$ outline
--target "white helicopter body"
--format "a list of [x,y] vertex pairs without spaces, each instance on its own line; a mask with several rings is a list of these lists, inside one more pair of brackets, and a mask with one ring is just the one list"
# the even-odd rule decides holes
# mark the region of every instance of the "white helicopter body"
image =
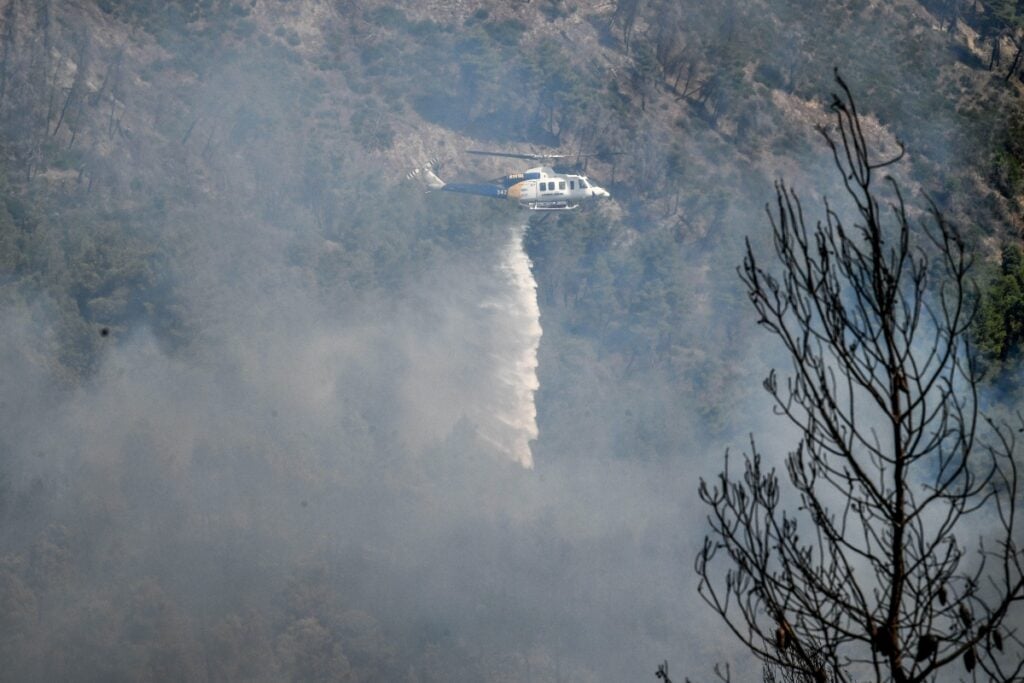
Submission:
[[[439,178],[428,165],[410,172],[409,177],[421,180],[429,190],[439,190],[471,194],[495,198],[505,198],[513,200],[522,208],[539,211],[569,210],[578,208],[582,202],[594,199],[611,197],[609,192],[589,180],[586,175],[556,172],[551,166],[538,166],[519,173],[502,177],[486,183],[447,183]],[[468,150],[470,153],[519,158],[538,159],[558,158],[558,155],[532,155]]]

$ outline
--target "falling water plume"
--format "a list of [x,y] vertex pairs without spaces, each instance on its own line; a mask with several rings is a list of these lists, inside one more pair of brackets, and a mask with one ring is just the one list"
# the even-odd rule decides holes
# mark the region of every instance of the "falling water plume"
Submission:
[[479,436],[512,457],[525,468],[534,467],[530,442],[538,437],[534,396],[539,386],[537,374],[538,358],[537,354],[542,332],[535,280],[531,269],[532,265],[523,245],[523,238],[527,226],[521,225],[513,228],[495,275],[495,286],[481,302],[481,310],[496,323],[488,326],[496,332],[491,339],[493,364],[494,403],[483,407],[475,417]]

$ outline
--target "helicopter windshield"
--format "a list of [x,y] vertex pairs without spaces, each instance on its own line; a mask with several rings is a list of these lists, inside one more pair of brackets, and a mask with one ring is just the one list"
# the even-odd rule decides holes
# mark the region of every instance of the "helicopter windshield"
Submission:
[[582,187],[587,188],[591,187],[588,181],[585,177],[581,178],[580,182]]

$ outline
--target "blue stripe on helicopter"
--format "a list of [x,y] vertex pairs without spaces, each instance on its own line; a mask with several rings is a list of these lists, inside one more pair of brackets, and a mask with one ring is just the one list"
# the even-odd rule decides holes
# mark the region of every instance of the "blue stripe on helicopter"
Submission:
[[527,172],[523,174],[524,180],[535,180],[540,179],[541,175],[540,172]]
[[503,188],[495,185],[487,184],[465,183],[446,183],[442,189],[446,191],[473,194],[488,197],[493,197],[502,198],[507,196],[507,191]]

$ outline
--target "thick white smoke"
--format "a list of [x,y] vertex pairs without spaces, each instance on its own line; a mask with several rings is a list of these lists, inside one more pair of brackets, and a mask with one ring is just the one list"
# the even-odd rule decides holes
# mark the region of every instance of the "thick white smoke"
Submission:
[[532,264],[523,247],[523,237],[526,229],[526,225],[514,227],[494,277],[494,285],[481,302],[483,317],[492,333],[491,342],[493,368],[490,379],[494,386],[493,404],[482,406],[473,418],[480,436],[512,457],[524,467],[533,468],[533,460],[530,444],[538,435],[534,395],[539,387],[537,375],[537,353],[542,333],[536,292],[537,286],[531,268]]

